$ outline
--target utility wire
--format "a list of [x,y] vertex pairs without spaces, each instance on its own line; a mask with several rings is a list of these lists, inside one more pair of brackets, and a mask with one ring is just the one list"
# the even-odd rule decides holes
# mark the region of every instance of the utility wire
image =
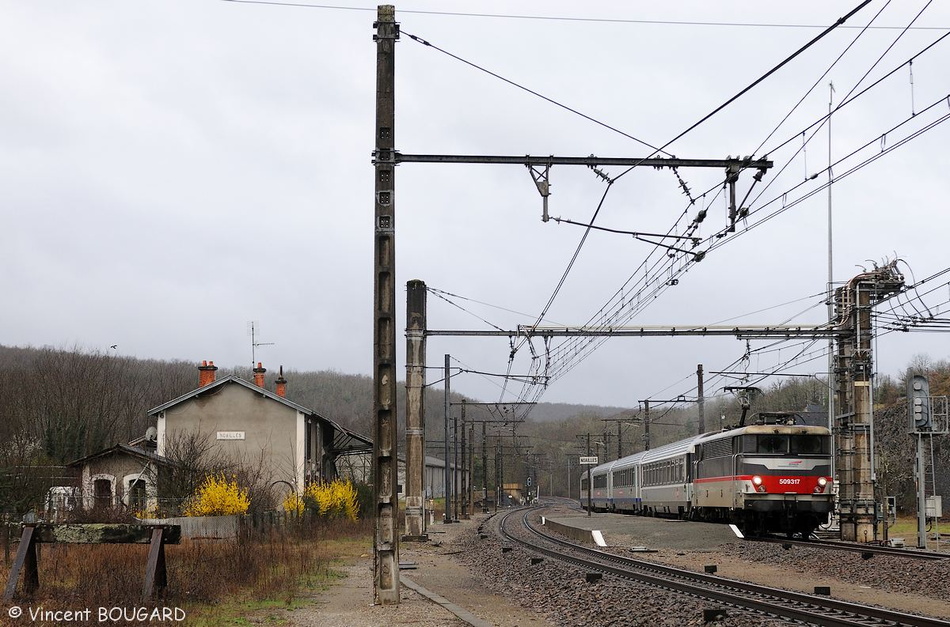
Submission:
[[[530,94],[602,127],[621,135],[655,151],[653,154],[664,151],[645,141],[615,127],[594,118],[577,110],[503,76],[445,50],[422,38],[402,30],[401,32],[414,41],[439,52],[447,56]],[[672,156],[668,153],[663,153]]]
[[[813,29],[825,28],[825,25],[817,24],[746,22],[730,22],[687,20],[657,20],[614,18],[605,18],[519,14],[509,14],[443,11],[400,9],[399,14],[429,15],[434,16],[549,21],[588,23],[658,25],[664,26],[719,27],[778,28]],[[278,2],[271,0],[221,0],[238,4],[251,4],[346,11],[377,12],[377,7],[359,7],[293,2]],[[950,27],[934,26],[917,26],[912,30],[950,30]],[[879,30],[898,30],[905,27],[881,25],[872,28]],[[862,27],[842,25],[843,28],[860,28]]]
[[[755,81],[671,140],[665,143],[660,150],[664,149],[696,128],[770,76],[825,36],[835,28],[840,25],[868,4],[870,0],[866,0],[842,18],[833,25],[827,28],[821,33]],[[632,166],[612,180],[615,181],[629,172],[636,166]],[[584,240],[593,224],[594,219],[592,219],[590,225],[585,233]],[[604,201],[603,197],[597,211],[599,211]],[[563,283],[563,278],[558,287],[558,291]],[[575,260],[580,248],[575,253]]]
[[[667,147],[699,126],[763,81],[846,21],[871,1],[866,0],[851,11],[769,71],[744,89],[658,149],[628,134],[618,131],[623,135],[654,149],[651,157],[660,152],[664,152]],[[410,38],[434,49],[474,68],[487,73],[501,80],[588,119],[611,129],[616,130],[604,124],[503,77],[440,48],[421,38],[403,31]],[[602,207],[611,186],[612,182],[607,187],[575,252],[552,295],[539,316],[539,320],[544,318],[559,293],[579,254]],[[617,177],[614,181],[631,171],[636,166],[632,166]],[[509,359],[509,367],[516,351],[513,350]],[[519,347],[525,343],[520,341]]]
[[888,0],[867,24],[860,31],[813,84],[802,96],[799,100],[760,144],[752,154],[760,154],[761,149],[772,137],[798,108],[839,62],[867,31],[883,12],[890,4],[890,0]]
[[[888,47],[878,58],[858,81],[852,87],[835,108],[826,115],[822,117],[822,122],[815,127],[808,139],[798,150],[796,150],[786,163],[764,188],[759,193],[753,202],[753,204],[766,193],[778,176],[789,166],[792,161],[804,148],[807,144],[825,125],[834,113],[841,109],[867,77],[904,35],[909,27],[916,21],[929,6],[932,0],[930,0],[908,25],[891,43]],[[950,33],[938,38],[937,42],[941,40]]]

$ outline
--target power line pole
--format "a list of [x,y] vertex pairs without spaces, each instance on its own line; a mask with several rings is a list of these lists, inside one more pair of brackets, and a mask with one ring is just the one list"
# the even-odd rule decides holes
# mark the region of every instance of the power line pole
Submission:
[[644,436],[644,450],[650,450],[651,441],[650,440],[650,404],[655,402],[656,404],[697,402],[699,399],[688,399],[684,396],[680,396],[675,399],[645,399],[638,402],[643,404],[643,414]]
[[394,198],[394,123],[395,119],[394,76],[394,53],[399,34],[393,5],[379,5],[376,24],[377,70],[375,149],[374,292],[374,497],[375,504],[374,547],[374,602],[383,605],[398,605],[400,600],[397,522],[398,494],[397,458],[398,450],[397,434],[395,305]]
[[601,420],[604,422],[614,422],[617,426],[617,431],[616,435],[617,439],[617,459],[623,458],[622,435],[622,427],[624,423],[631,424],[638,422],[633,416],[629,418],[605,418]]
[[698,435],[705,433],[705,421],[704,410],[705,406],[704,401],[704,373],[702,364],[697,364],[697,400],[698,406],[697,410],[698,416]]
[[406,489],[405,540],[426,541],[425,502],[424,480],[425,474],[425,423],[424,414],[425,364],[426,341],[425,337],[427,293],[425,282],[413,279],[407,283],[407,321],[406,338],[407,342],[406,375],[406,457],[405,480]]
[[474,444],[475,438],[474,423],[470,423],[469,428],[469,465],[468,469],[469,491],[467,496],[467,500],[470,514],[474,514],[474,452],[475,454]]
[[[593,465],[589,464],[584,464],[588,467],[586,468],[587,482],[588,500],[587,507],[587,516],[590,517],[592,510],[592,493],[593,489],[592,478],[592,472]],[[591,458],[591,433],[577,435],[578,438],[586,438],[586,458]],[[583,462],[584,460],[579,460]]]
[[450,369],[450,355],[445,353],[444,360],[444,450],[445,472],[445,480],[444,497],[445,501],[443,523],[452,523],[451,508],[451,498],[452,482],[449,453],[449,443],[448,428],[451,410],[450,395],[450,382],[451,378]]
[[483,482],[483,511],[487,512],[488,479],[487,452],[487,422],[482,422],[482,460]]
[[[468,500],[468,490],[466,450],[467,440],[466,435],[466,405],[464,400],[461,407],[461,421],[462,427],[460,449],[461,462],[460,466],[462,474],[461,479],[461,512],[460,516],[465,519],[469,519]],[[456,433],[456,443],[458,446],[458,436]]]
[[498,505],[505,493],[505,459],[502,452],[502,445],[500,434],[495,442],[495,512],[498,513]]
[[459,419],[458,414],[453,413],[452,416],[452,522],[459,522],[459,478],[458,474],[459,470]]
[[650,450],[651,441],[650,440],[650,400],[644,400],[644,416],[643,421],[644,429],[644,433],[643,437],[644,441],[644,450],[646,451]]

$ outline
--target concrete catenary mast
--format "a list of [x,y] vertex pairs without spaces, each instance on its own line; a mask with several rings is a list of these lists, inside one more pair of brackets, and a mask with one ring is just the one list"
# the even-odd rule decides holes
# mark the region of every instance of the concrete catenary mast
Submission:
[[394,96],[394,52],[399,33],[393,5],[380,5],[378,9],[375,38],[377,46],[377,87],[375,143],[374,296],[374,441],[373,480],[375,507],[374,552],[374,602],[384,605],[398,605],[400,598],[398,560],[397,511],[398,507],[397,478],[397,438],[395,300],[395,283],[394,148],[395,101]]
[[871,542],[876,540],[875,498],[874,489],[875,479],[873,445],[873,407],[872,384],[873,362],[872,341],[873,337],[872,312],[873,306],[904,288],[904,277],[896,270],[896,260],[880,268],[859,274],[835,292],[835,327],[847,333],[839,337],[834,364],[836,417],[835,426],[837,449],[835,453],[837,478],[839,485],[839,516],[841,540]]

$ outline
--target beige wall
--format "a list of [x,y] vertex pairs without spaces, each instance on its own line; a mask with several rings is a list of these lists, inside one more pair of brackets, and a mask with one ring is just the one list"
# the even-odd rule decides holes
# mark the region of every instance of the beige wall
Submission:
[[153,463],[121,453],[91,460],[82,467],[81,487],[83,498],[83,507],[90,510],[95,504],[95,492],[94,487],[96,479],[108,479],[111,483],[111,505],[128,505],[126,492],[130,484],[137,479],[145,480],[149,504],[153,506],[156,502],[155,469]]
[[[305,440],[306,416],[295,409],[238,384],[225,384],[208,394],[184,401],[160,413],[158,417],[158,455],[167,455],[169,446],[174,438],[198,434],[212,444],[215,451],[227,457],[231,462],[244,465],[251,469],[261,469],[271,482],[286,481],[302,491],[309,469],[306,463]],[[313,433],[311,448],[318,450],[320,444],[315,426],[311,426]],[[241,434],[244,439],[224,439],[229,434]]]

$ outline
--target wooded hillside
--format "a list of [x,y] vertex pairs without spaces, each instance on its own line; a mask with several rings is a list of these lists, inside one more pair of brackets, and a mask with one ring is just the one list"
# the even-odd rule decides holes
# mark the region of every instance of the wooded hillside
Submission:
[[[23,507],[11,496],[26,489],[11,478],[29,476],[39,484],[55,480],[38,476],[77,458],[141,436],[152,423],[146,411],[198,387],[197,363],[137,359],[78,349],[0,347],[0,510]],[[591,453],[607,460],[644,449],[644,428],[636,409],[540,403],[523,423],[515,424],[514,418],[485,407],[467,406],[467,419],[475,421],[475,477],[483,482],[482,457],[490,458],[488,474],[493,479],[495,451],[504,458],[506,480],[523,482],[529,476],[542,485],[542,493],[576,494],[577,455]],[[884,493],[901,496],[904,507],[913,508],[913,463],[915,439],[908,435],[904,380],[883,376],[875,383],[875,445],[878,464],[878,484]],[[285,369],[287,398],[365,436],[372,433],[372,379],[332,371],[308,372]],[[826,382],[818,378],[784,380],[767,388],[753,402],[749,412],[815,409],[819,421],[827,393]],[[655,447],[698,432],[696,407],[658,408],[651,413],[651,445]],[[425,392],[427,454],[443,458],[444,393],[439,383]],[[908,367],[929,376],[932,395],[950,395],[950,364],[919,359]],[[704,426],[712,430],[737,422],[740,410],[736,400],[708,400]],[[938,493],[950,492],[950,443],[934,437]],[[404,441],[405,387],[398,385],[400,442]],[[233,373],[249,381],[254,379],[247,367],[218,370],[218,377]],[[265,385],[273,391],[278,368],[270,364]],[[489,421],[483,446],[481,421]],[[17,468],[34,468],[34,473],[13,472]],[[453,393],[452,403],[461,402],[462,396]]]

